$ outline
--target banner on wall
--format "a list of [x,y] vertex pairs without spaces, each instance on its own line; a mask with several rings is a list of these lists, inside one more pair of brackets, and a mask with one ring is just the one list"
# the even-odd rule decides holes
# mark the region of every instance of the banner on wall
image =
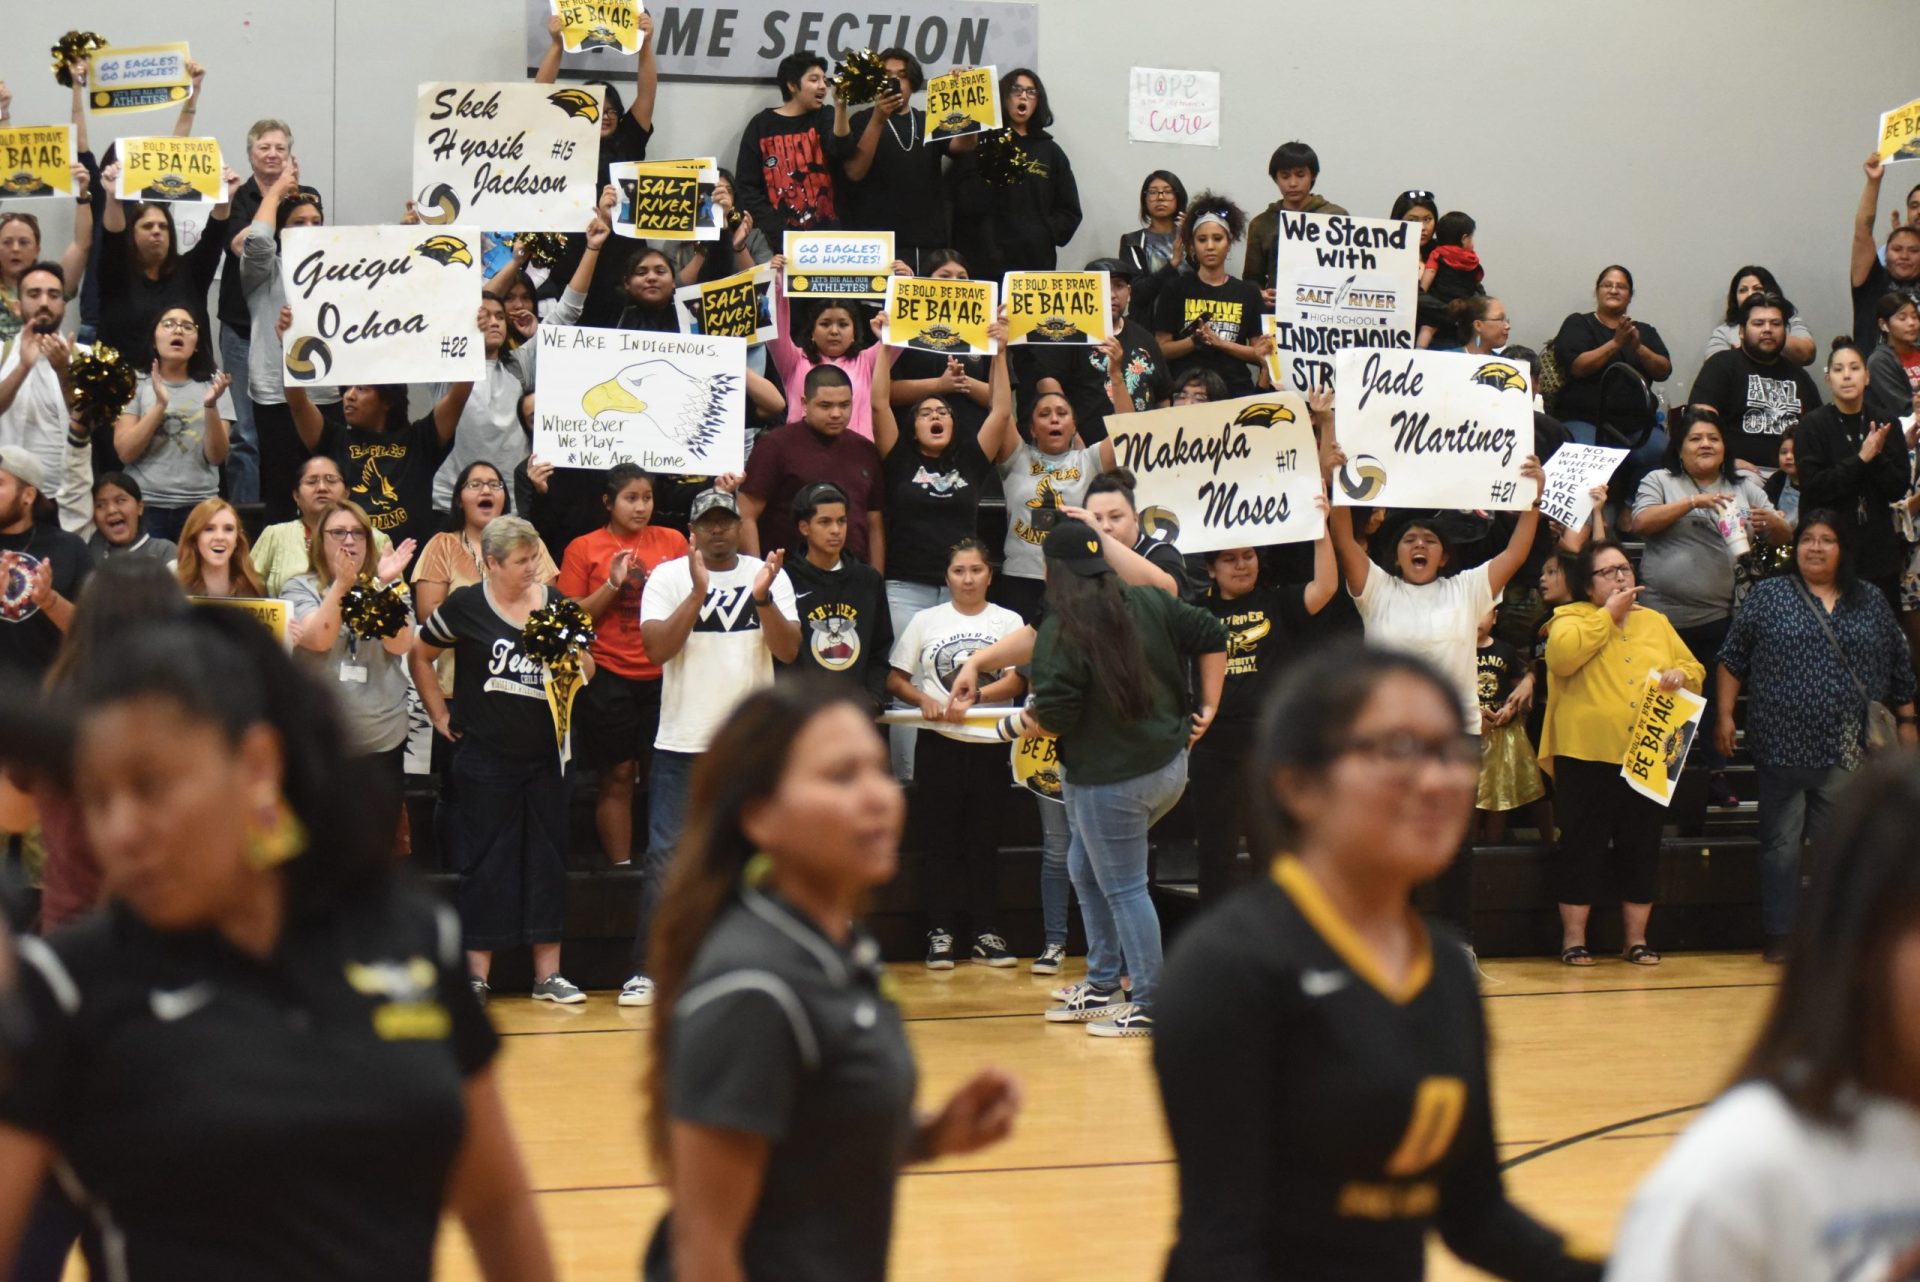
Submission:
[[533,453],[562,467],[600,469],[631,461],[651,472],[707,476],[742,471],[745,461],[745,373],[747,344],[744,339],[544,325],[535,334],[539,347]]
[[667,241],[715,241],[724,231],[725,211],[713,203],[718,179],[717,162],[712,158],[675,161],[619,163],[610,166],[609,177],[617,192],[613,229],[617,234],[631,238]]
[[1706,700],[1684,689],[1667,692],[1660,690],[1660,672],[1650,670],[1622,766],[1622,776],[1633,790],[1665,806],[1670,804],[1690,749],[1698,735]]
[[778,319],[773,303],[774,274],[771,266],[763,264],[718,281],[681,287],[674,294],[682,331],[689,334],[740,338],[753,346],[778,336]]
[[191,77],[188,70],[189,46],[184,42],[148,46],[104,49],[90,56],[88,103],[92,115],[109,115],[161,109],[184,102],[191,96]]
[[394,226],[290,226],[281,233],[280,274],[293,321],[284,339],[284,368],[289,384],[312,386],[476,381],[485,377],[486,360],[477,318],[482,288],[480,233],[472,227]]
[[636,55],[642,45],[638,20],[646,5],[640,0],[549,0],[549,16],[561,17],[563,49],[569,53],[600,51],[626,56]]
[[120,165],[115,194],[119,200],[219,204],[227,199],[220,145],[215,138],[168,137],[122,137],[115,142]]
[[412,178],[418,215],[427,224],[471,223],[523,232],[577,232],[583,230],[595,208],[602,99],[601,89],[532,84],[435,82],[419,85],[415,123]]
[[1306,404],[1298,394],[1285,390],[1225,401],[1108,417],[1117,466],[1132,470],[1137,480],[1135,496],[1143,528],[1157,538],[1175,541],[1182,553],[1199,553],[1227,548],[1315,540],[1324,532],[1324,520],[1314,499],[1321,493],[1319,458]]
[[1418,228],[1404,221],[1282,211],[1278,215],[1274,314],[1275,361],[1287,386],[1304,394],[1329,384],[1337,352],[1350,348],[1412,351],[1414,344],[1419,271]]
[[950,356],[993,355],[997,347],[988,330],[997,310],[997,288],[993,282],[903,277],[889,277],[885,297],[888,345],[932,352]]
[[1884,162],[1920,160],[1920,98],[1881,115],[1876,149]]
[[1159,142],[1179,145],[1220,147],[1221,80],[1218,72],[1133,67],[1129,84],[1129,140],[1133,142]]
[[1111,332],[1110,278],[1107,272],[1012,272],[1005,275],[1003,294],[1008,310],[1008,345],[1073,344],[1104,344]]
[[[914,54],[930,76],[961,66],[1039,66],[1038,4],[969,0],[871,0],[867,3],[797,6],[782,0],[732,0],[724,6],[683,1],[645,5],[653,17],[655,51],[663,77],[769,85],[782,58],[797,51],[813,51],[836,61],[862,49],[903,48]],[[562,77],[586,79],[633,72],[627,56],[607,48],[563,53]],[[525,33],[526,70],[530,76],[550,47],[548,6],[527,5]]]
[[895,241],[893,232],[788,232],[784,233],[785,291],[791,297],[827,297],[877,300],[886,297],[895,257]]
[[997,69],[989,65],[962,69],[928,79],[926,87],[925,137],[928,142],[996,130],[1002,126]]
[[0,201],[76,195],[70,166],[75,163],[74,130],[71,124],[44,126],[0,127]]
[[1540,504],[1543,516],[1571,529],[1584,527],[1593,511],[1590,493],[1594,487],[1607,483],[1629,450],[1570,443],[1561,446],[1543,466],[1545,482]]
[[1335,433],[1348,461],[1334,474],[1333,501],[1337,505],[1429,509],[1517,510],[1532,506],[1535,487],[1519,474],[1533,447],[1532,395],[1526,368],[1500,358],[1431,351],[1384,352],[1347,349],[1335,357]]

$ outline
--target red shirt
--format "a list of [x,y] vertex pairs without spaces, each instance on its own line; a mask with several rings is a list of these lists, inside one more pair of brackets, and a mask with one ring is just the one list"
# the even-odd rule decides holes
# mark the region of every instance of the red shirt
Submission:
[[597,664],[618,675],[634,680],[660,680],[662,669],[647,656],[641,636],[639,610],[644,585],[651,572],[664,562],[687,556],[690,548],[686,536],[666,527],[648,526],[631,535],[616,534],[603,527],[573,540],[566,549],[556,587],[569,598],[583,599],[609,581],[609,566],[616,552],[633,551],[633,565],[613,604],[595,619],[597,638],[590,650]]
[[846,551],[861,560],[870,560],[867,513],[885,510],[884,470],[875,443],[847,429],[832,437],[821,435],[803,421],[790,423],[762,436],[749,456],[741,490],[767,504],[758,520],[761,558],[781,548],[793,555],[804,555],[804,544],[790,510],[794,498],[806,485],[830,481],[846,493],[849,500]]

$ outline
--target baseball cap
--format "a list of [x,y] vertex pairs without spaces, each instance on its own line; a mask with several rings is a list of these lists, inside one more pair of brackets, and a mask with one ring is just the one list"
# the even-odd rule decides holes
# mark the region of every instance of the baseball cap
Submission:
[[1083,270],[1089,272],[1106,272],[1111,275],[1124,277],[1130,280],[1138,273],[1132,265],[1114,257],[1102,257],[1088,262]]
[[1060,563],[1084,577],[1094,577],[1112,572],[1102,553],[1099,533],[1092,526],[1077,520],[1063,520],[1058,523],[1045,539],[1043,549],[1046,559]]
[[38,458],[22,445],[0,446],[0,470],[12,475],[24,485],[45,493],[45,476],[43,467]]
[[691,501],[689,523],[697,521],[704,515],[715,510],[721,510],[737,518],[740,516],[737,502],[733,494],[716,488],[709,488],[698,493]]

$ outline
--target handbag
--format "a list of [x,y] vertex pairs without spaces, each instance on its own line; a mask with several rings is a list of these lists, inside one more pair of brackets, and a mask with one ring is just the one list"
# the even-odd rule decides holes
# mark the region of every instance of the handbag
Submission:
[[1854,672],[1825,611],[1812,596],[1803,582],[1796,577],[1795,586],[1802,599],[1814,613],[1828,642],[1865,704],[1864,744],[1870,754],[1892,749],[1898,746],[1898,723],[1894,715],[1883,702],[1874,699]]

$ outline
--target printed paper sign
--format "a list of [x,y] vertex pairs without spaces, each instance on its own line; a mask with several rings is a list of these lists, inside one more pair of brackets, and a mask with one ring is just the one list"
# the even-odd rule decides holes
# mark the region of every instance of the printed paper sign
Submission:
[[677,288],[674,296],[683,332],[694,335],[741,338],[751,345],[762,343],[778,336],[778,323],[773,301],[774,274],[770,265],[761,265],[718,281]]
[[888,277],[885,308],[888,319],[887,338],[888,345],[957,356],[994,354],[997,345],[987,331],[998,308],[994,282],[902,277]]
[[1351,348],[1413,351],[1419,266],[1418,228],[1404,221],[1282,211],[1278,215],[1275,294],[1275,362],[1285,379],[1277,384],[1305,393],[1327,385],[1333,374],[1336,353]]
[[1144,413],[1115,415],[1106,419],[1118,466],[1132,470],[1137,480],[1135,494],[1142,526],[1187,553],[1319,539],[1325,527],[1315,499],[1322,491],[1318,452],[1305,402],[1294,392],[1272,392],[1229,401],[1180,406]]
[[744,378],[747,345],[744,339],[544,325],[535,334],[539,348],[533,453],[562,467],[602,469],[630,461],[652,472],[705,476],[744,469],[746,406]]
[[618,195],[613,227],[617,234],[636,239],[667,241],[717,241],[723,233],[726,214],[713,200],[718,179],[717,162],[711,158],[693,160],[612,164],[608,173]]
[[1220,77],[1218,72],[1157,69],[1134,67],[1130,74],[1129,140],[1135,142],[1156,142],[1196,146],[1220,147]]
[[1884,162],[1920,160],[1920,98],[1881,115],[1876,147]]
[[603,51],[612,54],[633,55],[639,51],[642,39],[637,22],[645,7],[641,0],[550,0],[550,13],[562,19],[562,39],[564,51],[572,53]]
[[111,115],[159,109],[185,102],[191,95],[191,78],[188,71],[189,51],[187,42],[101,50],[90,57],[88,104],[93,115]]
[[1561,446],[1543,466],[1545,485],[1541,499],[1541,512],[1547,518],[1569,528],[1582,528],[1591,517],[1593,508],[1590,492],[1596,486],[1606,484],[1628,451],[1624,449],[1570,443]]
[[289,644],[288,629],[290,607],[286,601],[266,598],[237,598],[192,596],[188,598],[193,605],[208,605],[237,610],[252,617],[269,629],[276,639],[284,645]]
[[137,137],[116,140],[120,169],[114,196],[120,200],[220,204],[228,198],[219,141],[213,138]]
[[926,141],[936,141],[1002,128],[997,69],[991,66],[965,68],[927,80]]
[[1534,485],[1522,479],[1520,469],[1533,448],[1532,395],[1525,366],[1497,358],[1427,350],[1389,353],[1347,349],[1335,357],[1335,432],[1348,461],[1334,474],[1333,502],[1338,505],[1430,509],[1514,510],[1529,507],[1535,500]]
[[1650,670],[1623,764],[1622,776],[1632,789],[1664,806],[1669,805],[1692,744],[1696,740],[1707,700],[1684,689],[1667,692],[1659,690],[1660,672]]
[[1046,272],[1012,272],[1005,276],[1004,295],[1008,310],[1008,346],[1034,344],[1097,344],[1105,342],[1111,331],[1110,279],[1107,272],[1050,273]]
[[63,124],[50,126],[0,127],[0,200],[11,200],[76,195],[71,170],[75,155],[73,125]]
[[1018,739],[1013,742],[1010,763],[1015,784],[1047,800],[1064,805],[1062,784],[1064,771],[1058,755],[1058,739],[1036,736]]
[[421,84],[418,91],[414,139],[413,180],[416,207],[423,222],[438,225],[467,222],[522,232],[577,232],[585,228],[595,207],[602,96],[600,88],[516,83],[442,83]]
[[879,299],[886,297],[895,255],[893,232],[791,232],[784,234],[785,290],[791,296]]
[[483,285],[479,230],[467,227],[396,226],[290,226],[281,233],[281,279],[294,319],[283,344],[287,381],[305,386],[476,381],[485,376],[485,355],[477,319]]

